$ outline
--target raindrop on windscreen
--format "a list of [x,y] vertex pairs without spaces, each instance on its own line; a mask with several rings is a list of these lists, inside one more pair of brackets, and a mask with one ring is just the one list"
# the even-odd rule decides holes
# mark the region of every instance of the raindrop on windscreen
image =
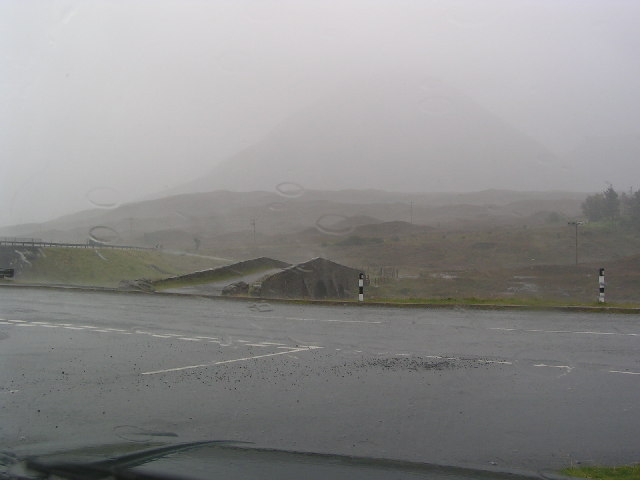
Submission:
[[260,312],[268,312],[273,311],[273,308],[269,303],[265,302],[261,302],[259,303],[255,303],[248,306],[249,309],[253,311]]
[[275,212],[282,211],[286,210],[286,204],[282,202],[274,202],[267,205],[268,209]]
[[314,270],[310,268],[306,268],[301,265],[297,265],[293,267],[293,269],[302,273],[312,273],[313,271]]
[[153,439],[153,437],[179,437],[176,433],[171,432],[155,431],[147,430],[140,427],[128,425],[120,425],[115,427],[114,428],[114,432],[117,437],[134,442],[146,442]]
[[447,97],[443,96],[428,96],[423,98],[419,103],[419,107],[422,112],[430,115],[439,116],[446,115],[452,111],[453,104],[451,99]]
[[109,187],[97,187],[88,191],[85,196],[90,203],[95,207],[108,209],[117,207],[120,203],[119,199],[120,195],[116,190]]
[[316,221],[315,225],[316,229],[322,233],[332,235],[346,235],[354,231],[354,227],[348,224],[348,217],[338,214],[326,214],[319,217]]
[[296,198],[301,197],[304,193],[304,187],[296,183],[292,182],[283,182],[276,185],[275,190],[281,195],[288,198]]
[[95,226],[89,230],[89,236],[90,240],[96,243],[104,244],[108,244],[113,242],[119,239],[120,237],[117,231],[110,227],[106,226]]

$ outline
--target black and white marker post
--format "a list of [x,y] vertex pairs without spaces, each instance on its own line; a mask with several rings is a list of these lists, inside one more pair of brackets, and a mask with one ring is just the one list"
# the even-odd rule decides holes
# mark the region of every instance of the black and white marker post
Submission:
[[364,282],[365,274],[360,272],[359,277],[359,296],[358,298],[360,302],[364,301]]
[[599,271],[599,297],[598,299],[599,303],[605,303],[605,285],[604,268],[600,268]]

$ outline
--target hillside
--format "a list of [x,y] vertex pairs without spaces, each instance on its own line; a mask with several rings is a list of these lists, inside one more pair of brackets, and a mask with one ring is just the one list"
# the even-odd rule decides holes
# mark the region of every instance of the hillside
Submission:
[[123,205],[110,209],[94,209],[62,217],[45,223],[0,228],[0,236],[36,237],[51,241],[85,242],[94,226],[105,226],[114,231],[119,243],[151,247],[162,245],[166,248],[189,250],[212,247],[221,243],[253,241],[252,225],[255,220],[257,242],[269,236],[300,233],[306,230],[326,227],[330,229],[347,230],[362,225],[384,222],[409,221],[412,217],[415,224],[451,229],[483,228],[490,225],[530,225],[543,224],[546,216],[553,212],[563,217],[572,218],[580,214],[580,205],[587,194],[570,192],[521,192],[498,190],[471,193],[413,194],[373,190],[318,191],[304,189],[298,197],[290,198],[276,192],[237,192],[219,191],[175,196]]

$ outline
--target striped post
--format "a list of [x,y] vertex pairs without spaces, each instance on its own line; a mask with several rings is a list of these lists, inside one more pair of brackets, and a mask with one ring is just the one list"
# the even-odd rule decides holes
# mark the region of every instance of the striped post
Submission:
[[364,277],[365,277],[364,273],[360,273],[359,276],[359,296],[358,298],[360,302],[364,301]]
[[604,272],[604,268],[600,268],[599,271],[599,297],[598,299],[599,303],[605,303],[605,285]]

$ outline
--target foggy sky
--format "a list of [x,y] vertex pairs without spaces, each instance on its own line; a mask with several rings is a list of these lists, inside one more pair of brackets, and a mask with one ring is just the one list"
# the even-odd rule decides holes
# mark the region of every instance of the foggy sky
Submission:
[[[169,189],[204,175],[216,164],[266,136],[277,125],[302,108],[317,102],[349,80],[393,72],[435,77],[460,90],[487,109],[561,156],[579,147],[589,136],[638,135],[640,59],[639,3],[635,1],[536,1],[513,0],[497,1],[355,0],[335,1],[191,1],[187,0],[109,1],[40,1],[4,0],[0,4],[0,144],[1,148],[0,225],[39,221],[92,206],[85,196],[95,188],[108,186],[111,198],[124,202]],[[597,178],[577,185],[568,173],[566,190],[600,190],[607,179]],[[621,189],[640,184],[631,178]]]

